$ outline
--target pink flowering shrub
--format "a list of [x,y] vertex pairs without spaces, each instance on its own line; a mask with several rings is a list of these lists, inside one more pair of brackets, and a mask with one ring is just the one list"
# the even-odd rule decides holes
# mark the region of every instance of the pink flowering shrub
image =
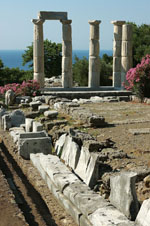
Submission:
[[0,93],[3,97],[5,95],[6,91],[10,89],[14,91],[15,92],[15,96],[35,96],[39,94],[39,90],[40,86],[38,82],[35,80],[28,80],[27,82],[23,81],[22,84],[15,83],[9,84],[4,85],[6,86],[0,86]]
[[129,90],[133,91],[136,95],[138,97],[142,100],[145,97],[150,97],[150,55],[145,55],[147,56],[143,57],[141,63],[136,66],[135,68],[132,68],[127,72],[126,77],[127,82],[128,80],[128,85],[124,85],[127,90]]

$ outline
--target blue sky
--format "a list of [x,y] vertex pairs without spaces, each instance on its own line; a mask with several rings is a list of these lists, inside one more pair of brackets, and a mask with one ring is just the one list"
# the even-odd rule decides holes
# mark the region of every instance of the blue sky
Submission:
[[[33,25],[31,19],[36,19],[38,11],[63,11],[68,12],[68,18],[72,20],[72,35],[73,49],[89,49],[89,27],[88,20],[101,20],[100,29],[100,48],[105,49],[112,50],[113,30],[113,25],[109,22],[112,20],[122,20],[135,22],[136,24],[140,25],[143,23],[150,24],[150,0],[1,0],[0,9],[0,49],[24,49],[33,42]],[[60,21],[46,21],[44,24],[44,39],[48,38],[50,40],[57,42],[61,42],[62,38],[62,27]]]

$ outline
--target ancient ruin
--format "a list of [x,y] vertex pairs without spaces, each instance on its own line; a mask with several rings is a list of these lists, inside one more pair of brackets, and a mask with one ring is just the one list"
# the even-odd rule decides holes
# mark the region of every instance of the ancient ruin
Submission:
[[[72,67],[72,37],[71,20],[69,20],[67,16],[67,12],[52,12],[40,11],[38,15],[38,19],[33,19],[32,21],[34,24],[34,50],[33,59],[34,65],[34,79],[40,83],[40,87],[44,89],[44,57],[43,34],[43,25],[46,20],[59,20],[62,24],[62,84],[63,90],[69,89],[73,88]],[[125,82],[125,75],[128,70],[132,67],[132,27],[130,24],[126,24],[125,21],[113,21],[110,23],[114,24],[114,31],[113,54],[113,83],[112,87],[105,87],[105,91],[106,90],[114,89],[112,90],[124,89],[122,84]],[[86,87],[86,90],[101,90],[100,81],[100,71],[99,48],[99,24],[102,22],[99,20],[89,21],[90,27],[90,35],[89,58],[89,70],[88,87]]]
[[[45,20],[59,20],[62,24],[63,37],[62,46],[62,88],[55,87],[56,92],[49,95],[32,96],[18,96],[14,98],[13,93],[6,92],[5,103],[1,103],[0,116],[1,156],[0,163],[6,162],[2,168],[8,168],[7,180],[10,184],[10,188],[14,192],[11,198],[11,203],[18,202],[19,206],[26,218],[24,222],[33,225],[38,222],[31,223],[28,219],[30,204],[26,205],[28,211],[21,209],[26,200],[25,195],[31,192],[30,198],[37,210],[40,205],[43,211],[38,211],[38,218],[42,217],[48,225],[55,222],[51,221],[57,214],[61,220],[56,225],[105,226],[150,226],[150,220],[150,163],[149,159],[150,121],[150,99],[144,98],[144,104],[139,103],[137,98],[129,92],[124,91],[122,84],[125,80],[125,74],[132,65],[132,27],[124,21],[110,21],[114,26],[113,57],[113,87],[100,87],[99,32],[100,19],[89,21],[90,27],[89,72],[88,87],[73,88],[72,73],[72,45],[71,22],[68,18],[66,12],[46,12],[40,11],[37,19],[32,20],[34,24],[34,77],[40,84],[41,88],[45,86],[44,69],[43,26]],[[26,193],[16,184],[16,175],[14,181],[11,173],[15,170],[18,174],[18,180],[23,181]],[[22,192],[22,200],[18,198],[17,186]],[[50,208],[57,205],[52,216]],[[69,213],[71,220],[67,218],[64,209]],[[52,201],[53,195],[60,204],[56,204],[56,200]],[[60,205],[64,208],[60,214]],[[110,89],[115,92],[110,93]],[[34,209],[32,217],[34,218]]]

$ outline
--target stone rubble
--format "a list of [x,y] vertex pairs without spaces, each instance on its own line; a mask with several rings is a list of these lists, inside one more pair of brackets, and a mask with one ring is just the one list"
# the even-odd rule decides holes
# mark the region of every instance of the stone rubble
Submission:
[[148,200],[144,200],[144,202],[143,202],[139,212],[136,219],[135,224],[135,225],[140,226],[149,226],[150,224],[150,199],[146,199]]
[[123,213],[124,213],[127,218],[131,220],[135,220],[139,210],[139,205],[136,194],[135,187],[135,183],[137,175],[136,173],[132,172],[125,172],[118,175],[110,177],[110,186],[111,190],[109,199],[112,204]]
[[38,169],[40,174],[47,183],[49,188],[53,194],[70,214],[78,225],[95,225],[99,226],[106,225],[134,225],[133,222],[129,221],[125,216],[108,202],[102,198],[99,194],[97,194],[91,190],[88,186],[84,184],[74,175],[71,172],[59,159],[57,156],[49,155],[46,156],[42,154],[30,154],[30,158],[34,166]]

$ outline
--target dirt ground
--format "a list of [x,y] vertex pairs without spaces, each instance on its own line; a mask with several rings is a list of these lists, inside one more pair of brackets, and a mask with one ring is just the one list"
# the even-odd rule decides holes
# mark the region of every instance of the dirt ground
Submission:
[[[72,219],[57,202],[49,191],[46,185],[29,161],[23,159],[17,155],[16,150],[7,132],[0,131],[0,137],[6,141],[0,144],[0,226],[14,226],[30,225],[32,226],[37,225],[41,226],[46,225],[73,226],[77,226]],[[124,170],[139,171],[145,170],[146,172],[136,184],[137,193],[139,201],[141,202],[145,199],[150,198],[150,184],[146,185],[144,181],[145,176],[150,175],[150,133],[146,134],[134,135],[128,130],[133,129],[137,129],[150,128],[150,105],[130,102],[112,102],[108,103],[83,104],[82,107],[86,108],[93,113],[104,116],[107,124],[104,128],[82,128],[82,130],[95,136],[100,143],[110,138],[114,143],[114,148],[121,150],[127,154],[127,158],[119,159],[113,159],[106,162],[111,167],[113,171],[120,171]],[[25,176],[28,174],[29,177]]]
[[113,171],[121,171],[123,170],[139,172],[145,172],[140,180],[137,184],[137,194],[138,198],[141,202],[145,199],[150,198],[150,187],[145,185],[143,181],[145,176],[150,175],[150,133],[146,134],[142,134],[134,135],[130,132],[130,129],[140,129],[140,132],[144,128],[150,128],[150,106],[142,103],[126,102],[115,102],[111,103],[89,104],[84,104],[84,107],[90,109],[92,113],[96,113],[105,117],[105,121],[109,124],[102,128],[89,128],[84,130],[95,136],[96,136],[97,140],[101,142],[107,139],[111,139],[114,143],[115,148],[121,150],[126,153],[128,157],[123,159],[113,159],[107,162],[112,168]]
[[16,153],[16,149],[12,142],[11,138],[7,132],[0,131],[0,136],[5,142],[0,142],[0,226],[24,226],[28,225],[33,226],[54,226],[58,225],[63,226],[76,226],[73,220],[60,205],[49,190],[47,186],[40,176],[36,169],[32,165],[29,160],[24,160]]

